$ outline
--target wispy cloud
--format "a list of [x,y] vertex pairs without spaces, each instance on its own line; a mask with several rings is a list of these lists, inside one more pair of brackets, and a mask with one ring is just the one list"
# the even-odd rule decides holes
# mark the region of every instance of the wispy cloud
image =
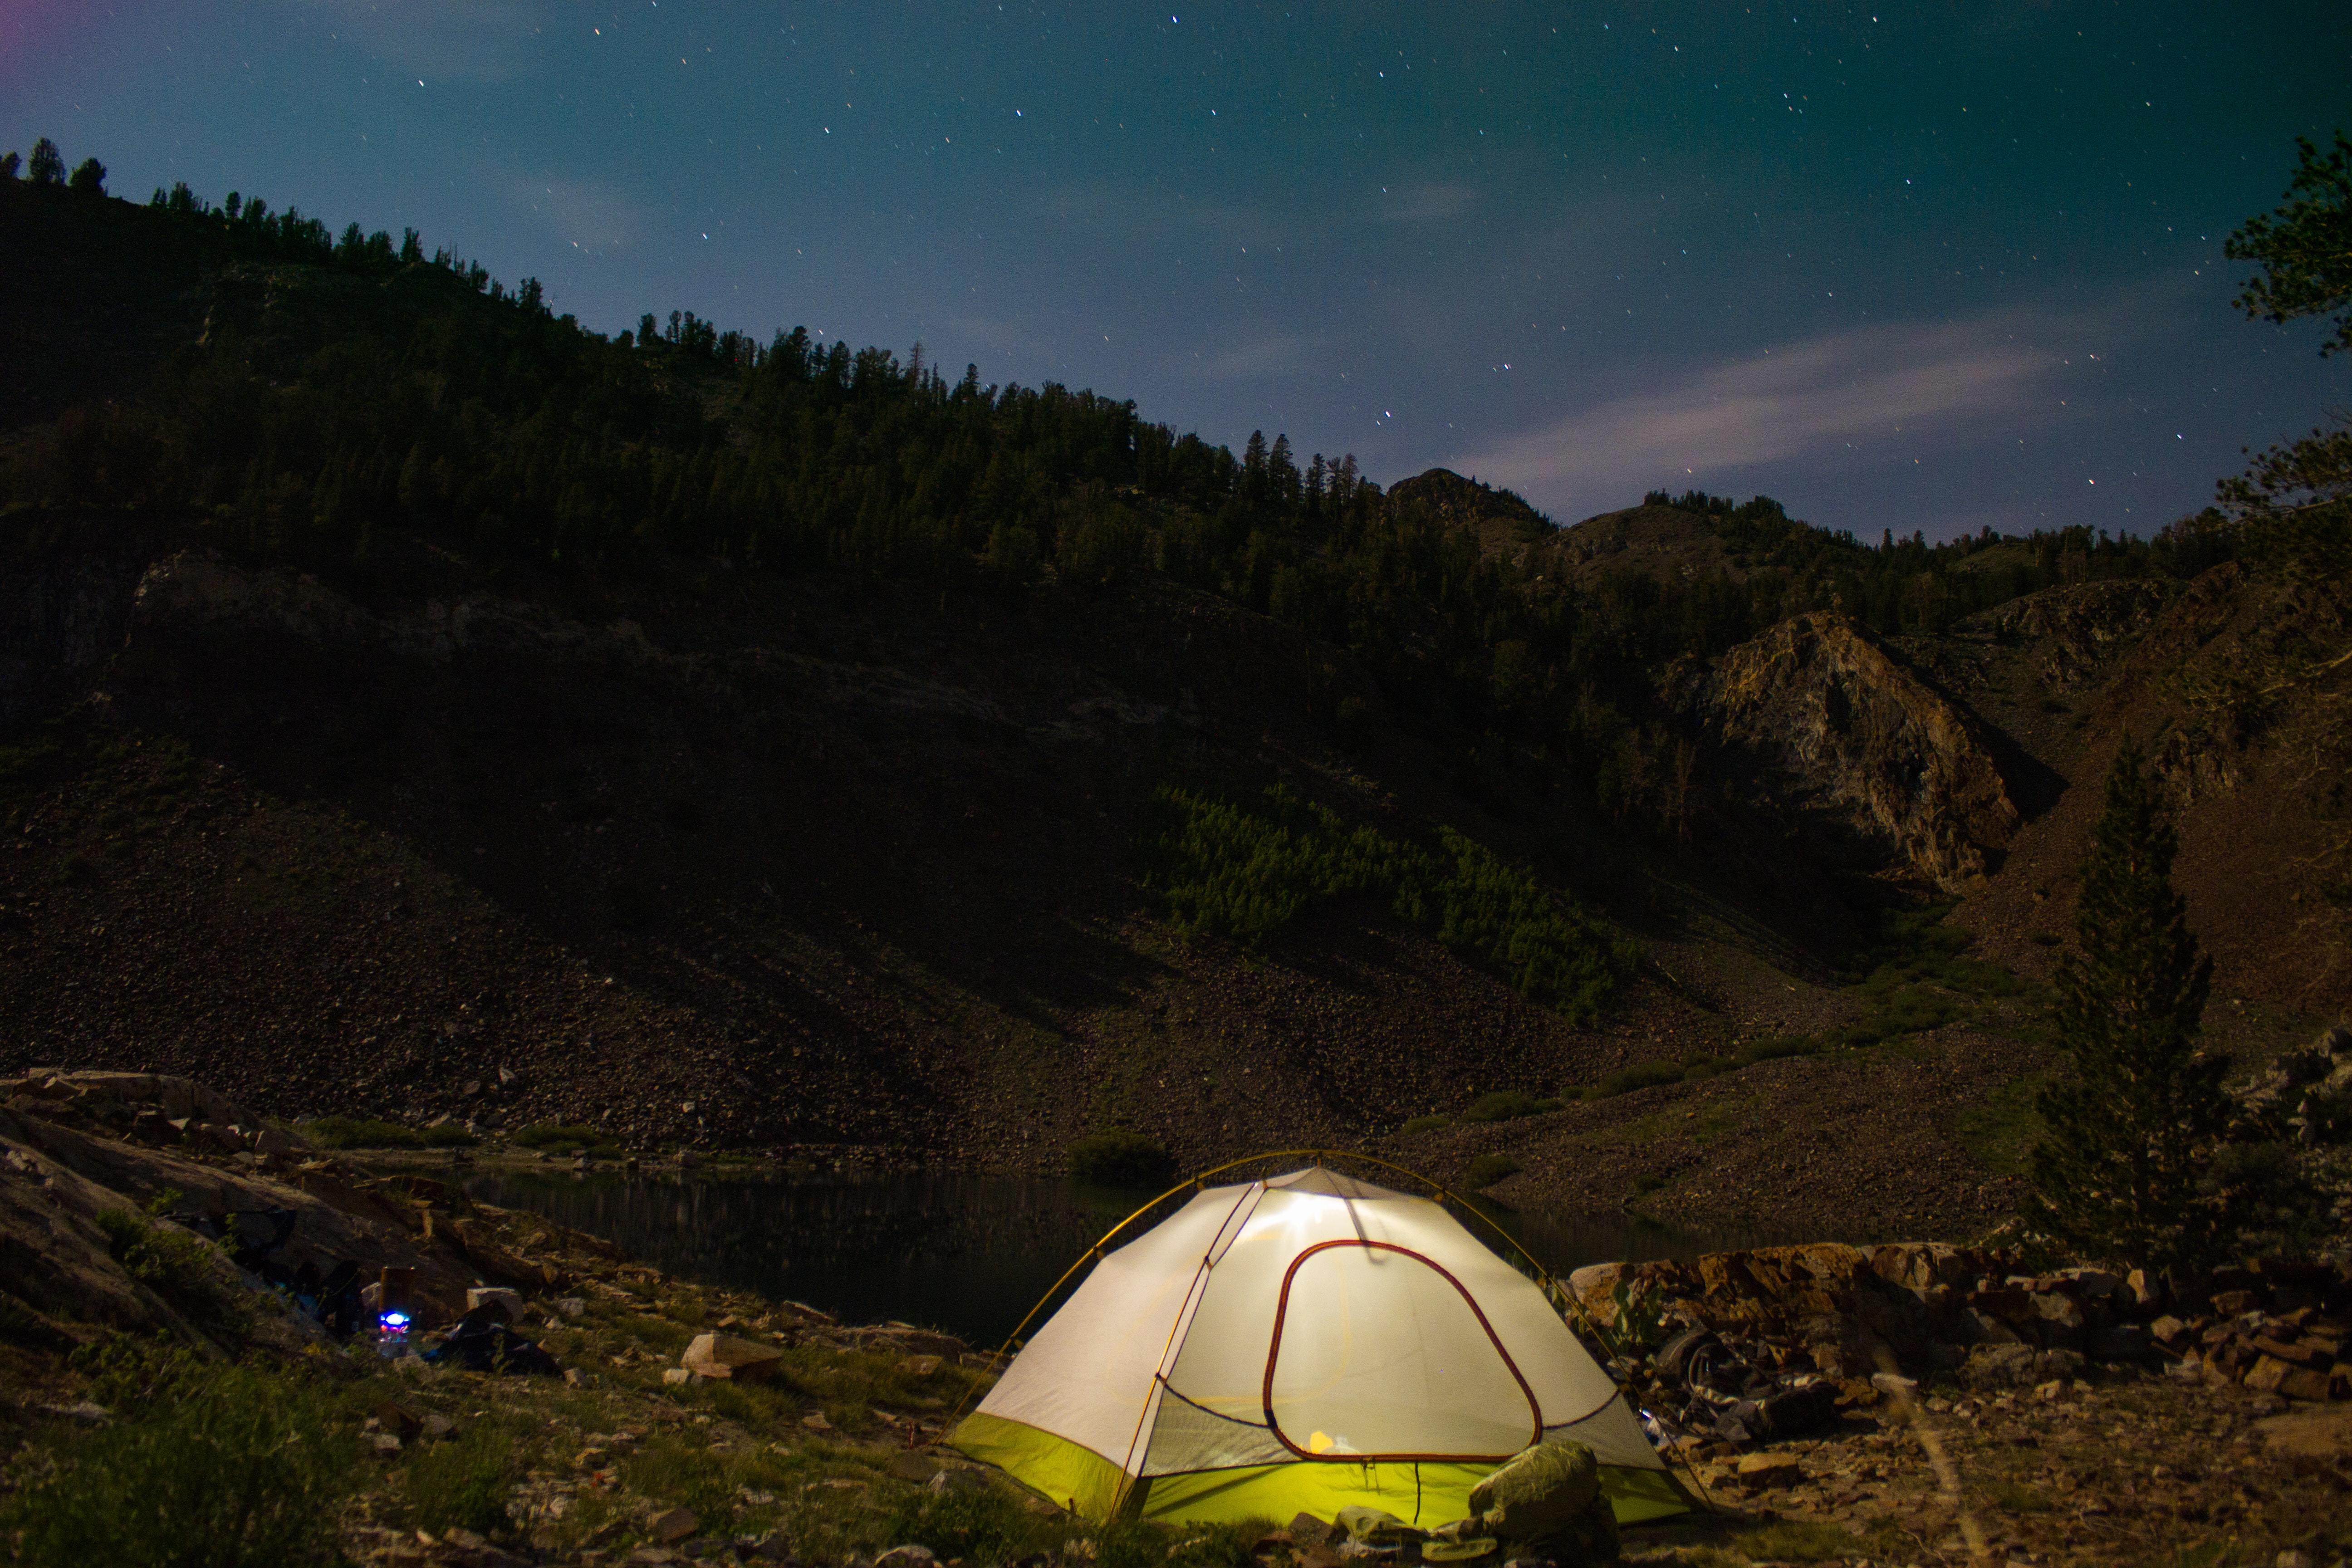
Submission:
[[1221,382],[1295,375],[1309,372],[1324,361],[1337,340],[1328,333],[1300,333],[1268,331],[1218,351],[1195,351],[1177,362],[1180,371],[1200,380]]
[[430,80],[497,81],[522,72],[538,51],[551,8],[542,0],[302,0],[303,4],[337,18],[336,24],[393,66]]
[[646,209],[614,187],[596,182],[557,177],[525,177],[515,182],[511,193],[516,202],[547,220],[560,237],[582,250],[599,251],[625,247],[643,237],[647,222]]
[[2053,317],[2006,311],[1954,322],[1890,323],[1790,341],[1694,373],[1659,389],[1610,399],[1457,458],[1453,464],[1556,505],[1625,496],[1663,482],[1706,483],[1739,470],[1833,455],[1863,467],[1904,462],[1985,438],[1995,427],[2009,436],[2043,427],[2067,416],[2056,386],[2071,352],[2053,344],[2120,336],[2127,312],[2115,308],[2090,316]]

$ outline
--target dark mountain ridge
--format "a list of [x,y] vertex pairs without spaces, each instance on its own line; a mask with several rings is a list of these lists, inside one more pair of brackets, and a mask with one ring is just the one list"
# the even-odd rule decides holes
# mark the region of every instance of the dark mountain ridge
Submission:
[[[2347,1003],[2337,799],[2312,764],[2342,744],[2344,585],[2216,529],[1857,544],[1756,501],[1664,496],[1561,531],[1509,494],[1437,469],[1381,491],[1354,468],[1255,438],[1240,458],[1088,393],[1002,387],[787,332],[763,345],[686,316],[610,342],[410,243],[229,216],[171,195],[151,208],[0,183],[0,240],[55,309],[0,321],[13,388],[0,446],[0,1068],[48,1060],[192,1072],[268,1110],[596,1122],[630,1140],[842,1146],[1001,1166],[1051,1167],[1073,1136],[1123,1122],[1196,1159],[1276,1143],[1380,1141],[1444,1171],[1508,1150],[1518,1200],[1859,1233],[2003,1213],[2016,1126],[1985,1109],[2050,1065],[2031,1025],[2099,768],[2124,727],[2154,738],[2184,801],[2183,881],[2235,1008],[2216,1024],[2260,1054]],[[1606,994],[1580,1012],[1528,978],[1581,963]]]

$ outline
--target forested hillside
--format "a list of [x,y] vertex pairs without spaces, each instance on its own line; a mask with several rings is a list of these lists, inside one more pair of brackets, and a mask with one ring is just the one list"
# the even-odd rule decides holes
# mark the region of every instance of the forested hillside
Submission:
[[[2189,805],[2182,876],[2260,1051],[2346,1001],[2341,513],[2301,509],[2289,458],[2150,541],[2069,530],[1931,543],[1891,520],[1873,541],[1810,527],[1770,500],[1668,494],[1563,529],[1511,494],[1439,469],[1381,488],[1355,463],[1253,435],[1239,456],[1092,391],[1020,386],[793,329],[756,337],[678,311],[608,337],[424,241],[174,188],[142,206],[104,196],[99,179],[0,182],[0,237],[27,300],[1,322],[0,653],[0,977],[15,998],[0,1057],[177,1065],[248,1098],[405,1118],[598,1121],[627,1138],[842,1145],[1039,1167],[1081,1133],[1124,1123],[1195,1156],[1307,1137],[1403,1139],[1436,1163],[1518,1147],[1504,1192],[1717,1222],[1817,1207],[1832,1228],[2000,1211],[2013,1129],[1962,1111],[2042,1071],[2034,994],[2070,900],[2081,791],[2125,727],[2145,736]],[[1780,1141],[1826,1138],[1881,1180],[1813,1194]],[[1757,1164],[1748,1187],[1696,1182],[1731,1128]],[[2268,938],[2283,908],[2305,934],[2289,952]],[[1688,1128],[1642,1121],[1688,1098]]]
[[410,531],[522,581],[624,580],[667,559],[719,560],[787,575],[835,571],[878,582],[1085,596],[1144,569],[1285,622],[1364,661],[1399,718],[1579,780],[1622,817],[1655,794],[1656,674],[1680,658],[1711,658],[1797,613],[1838,609],[1884,637],[1942,633],[1966,616],[2056,584],[2116,577],[2190,577],[2231,552],[2226,532],[2179,524],[2150,542],[2079,528],[1934,545],[1885,530],[1875,547],[1794,521],[1769,498],[1646,497],[1700,521],[1720,551],[1716,571],[1691,580],[1606,571],[1575,591],[1540,550],[1502,549],[1456,520],[1508,510],[1520,545],[1539,545],[1556,531],[1517,498],[1472,484],[1407,483],[1388,497],[1347,457],[1297,458],[1286,437],[1254,434],[1240,458],[1091,392],[984,384],[972,365],[952,383],[920,353],[816,343],[803,327],[760,340],[677,311],[608,339],[551,312],[535,279],[511,289],[408,232],[342,233],[255,197],[209,205],[179,186],[135,213],[86,194],[18,186],[13,222],[67,227],[89,249],[127,242],[163,273],[224,269],[199,344],[164,366],[138,400],[82,406],[14,456],[4,493],[15,504],[186,509],[209,514],[225,547],[363,577],[381,531]]

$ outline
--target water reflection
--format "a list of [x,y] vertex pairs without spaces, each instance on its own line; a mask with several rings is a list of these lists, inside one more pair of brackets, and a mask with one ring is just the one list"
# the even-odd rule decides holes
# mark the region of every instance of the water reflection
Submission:
[[[898,1320],[947,1329],[974,1343],[994,1345],[1073,1262],[1145,1197],[1055,1179],[931,1174],[855,1180],[680,1179],[675,1175],[484,1172],[467,1180],[467,1193],[485,1203],[528,1209],[607,1239],[667,1272],[803,1301],[851,1321]],[[1532,1254],[1557,1274],[1596,1261],[1679,1257],[1790,1238],[1761,1233],[1696,1235],[1666,1231],[1626,1218],[1575,1219],[1492,1211]]]

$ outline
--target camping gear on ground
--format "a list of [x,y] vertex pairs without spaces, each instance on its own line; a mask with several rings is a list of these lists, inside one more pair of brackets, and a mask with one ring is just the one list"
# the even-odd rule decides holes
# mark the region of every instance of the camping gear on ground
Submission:
[[1743,1447],[1822,1432],[1840,1420],[1837,1384],[1813,1373],[1767,1370],[1758,1363],[1769,1357],[1755,1347],[1744,1352],[1707,1329],[1694,1327],[1671,1339],[1658,1351],[1654,1366],[1664,1389],[1675,1395],[1657,1399],[1658,1408],[1643,1413],[1665,1442],[1685,1435],[1703,1436]]
[[1360,1549],[1357,1552],[1341,1552],[1343,1561],[1350,1555],[1393,1555],[1405,1547],[1419,1545],[1429,1534],[1384,1510],[1356,1504],[1339,1509],[1333,1522],[1335,1530],[1344,1535],[1346,1544]]
[[1579,1441],[1546,1441],[1521,1454],[1475,1487],[1469,1496],[1472,1516],[1481,1532],[1562,1563],[1615,1562],[1619,1555],[1616,1512],[1601,1493],[1600,1472],[1592,1448]]
[[1591,1447],[1601,1491],[1621,1522],[1684,1512],[1693,1505],[1667,1471],[1615,1385],[1574,1336],[1538,1286],[1475,1238],[1439,1201],[1389,1190],[1318,1165],[1266,1180],[1200,1189],[1177,1213],[1106,1256],[1014,1360],[952,1441],[1053,1500],[1090,1517],[1207,1522],[1372,1507],[1420,1528],[1468,1514],[1471,1490],[1504,1462],[1548,1438],[1573,1438]]
[[561,1368],[551,1355],[532,1341],[514,1332],[487,1306],[468,1310],[453,1326],[440,1343],[420,1358],[429,1363],[454,1363],[474,1372],[561,1375]]

